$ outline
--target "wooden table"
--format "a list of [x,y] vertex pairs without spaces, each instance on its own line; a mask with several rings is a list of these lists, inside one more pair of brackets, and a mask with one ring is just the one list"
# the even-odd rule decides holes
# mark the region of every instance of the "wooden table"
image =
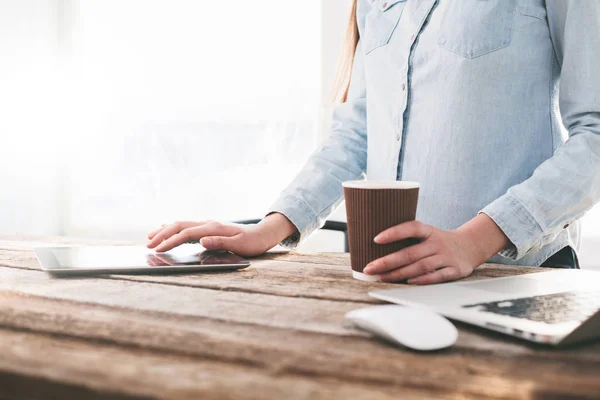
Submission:
[[[32,246],[73,243],[104,244],[99,241],[70,240],[65,238],[25,238],[0,236],[0,398],[45,399],[164,398],[213,399],[373,399],[494,398],[513,399],[600,398],[600,344],[583,345],[565,350],[553,350],[462,325],[458,345],[448,350],[425,354],[391,346],[347,325],[343,317],[345,312],[379,302],[366,295],[371,289],[395,287],[388,284],[359,282],[350,277],[346,254],[273,254],[254,260],[250,269],[232,273],[155,276],[111,276],[63,279],[51,278],[39,270]],[[477,279],[541,271],[540,269],[484,265],[469,279]]]

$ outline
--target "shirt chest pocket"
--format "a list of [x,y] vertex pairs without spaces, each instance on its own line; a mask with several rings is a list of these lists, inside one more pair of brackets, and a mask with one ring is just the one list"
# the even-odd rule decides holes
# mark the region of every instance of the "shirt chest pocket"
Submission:
[[508,46],[511,41],[515,16],[517,0],[447,0],[448,4],[444,17],[438,42],[440,46],[454,53],[466,58],[475,58],[498,50]]
[[377,0],[369,13],[365,17],[365,27],[364,32],[361,38],[362,44],[366,54],[378,48],[388,44],[397,26],[403,11],[406,0]]

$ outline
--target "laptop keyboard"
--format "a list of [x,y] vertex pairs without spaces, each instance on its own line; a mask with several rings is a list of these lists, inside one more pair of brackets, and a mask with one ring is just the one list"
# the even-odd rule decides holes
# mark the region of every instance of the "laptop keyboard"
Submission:
[[600,289],[588,292],[567,292],[521,298],[462,306],[465,308],[476,308],[480,311],[487,312],[551,324],[574,321],[583,322],[596,313],[600,308]]

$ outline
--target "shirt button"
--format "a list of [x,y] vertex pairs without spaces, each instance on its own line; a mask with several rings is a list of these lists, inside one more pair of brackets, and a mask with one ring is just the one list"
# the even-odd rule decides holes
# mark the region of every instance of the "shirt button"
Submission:
[[383,3],[382,7],[385,8],[387,7],[388,3],[386,2],[384,3]]
[[400,136],[398,133],[396,136],[396,140],[399,141],[400,141]]
[[566,229],[571,225],[568,223],[564,225],[563,229]]
[[404,91],[406,89],[406,85],[404,82],[402,85],[402,90]]

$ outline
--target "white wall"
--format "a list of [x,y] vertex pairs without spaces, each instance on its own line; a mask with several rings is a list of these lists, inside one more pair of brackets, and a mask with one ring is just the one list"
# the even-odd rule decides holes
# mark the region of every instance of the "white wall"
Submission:
[[[5,189],[0,192],[0,233],[59,234],[137,239],[159,224],[177,219],[238,219],[262,216],[283,186],[316,145],[319,136],[320,64],[320,1],[313,0],[294,7],[281,7],[277,0],[232,1],[236,13],[222,13],[222,4],[189,0],[168,1],[121,0],[0,0],[0,181]],[[246,190],[252,183],[256,184],[259,175],[268,190]],[[273,20],[271,13],[276,9],[282,18]],[[224,191],[235,192],[236,196],[216,193]],[[226,148],[228,140],[238,145]]]
[[41,0],[21,0],[17,1],[3,0],[0,4],[0,101],[0,180],[2,187],[0,194],[0,233],[60,234],[60,218],[57,201],[60,190],[57,184],[57,169],[52,161],[56,156],[57,145],[55,140],[60,129],[58,115],[60,110],[61,86],[59,81],[57,52],[58,46],[57,1]]
[[323,124],[323,131],[325,135],[328,131],[331,120],[333,86],[338,63],[342,48],[352,0],[327,0],[321,2],[321,10],[322,19],[321,26],[322,46],[321,50],[322,64],[321,92],[322,96]]

